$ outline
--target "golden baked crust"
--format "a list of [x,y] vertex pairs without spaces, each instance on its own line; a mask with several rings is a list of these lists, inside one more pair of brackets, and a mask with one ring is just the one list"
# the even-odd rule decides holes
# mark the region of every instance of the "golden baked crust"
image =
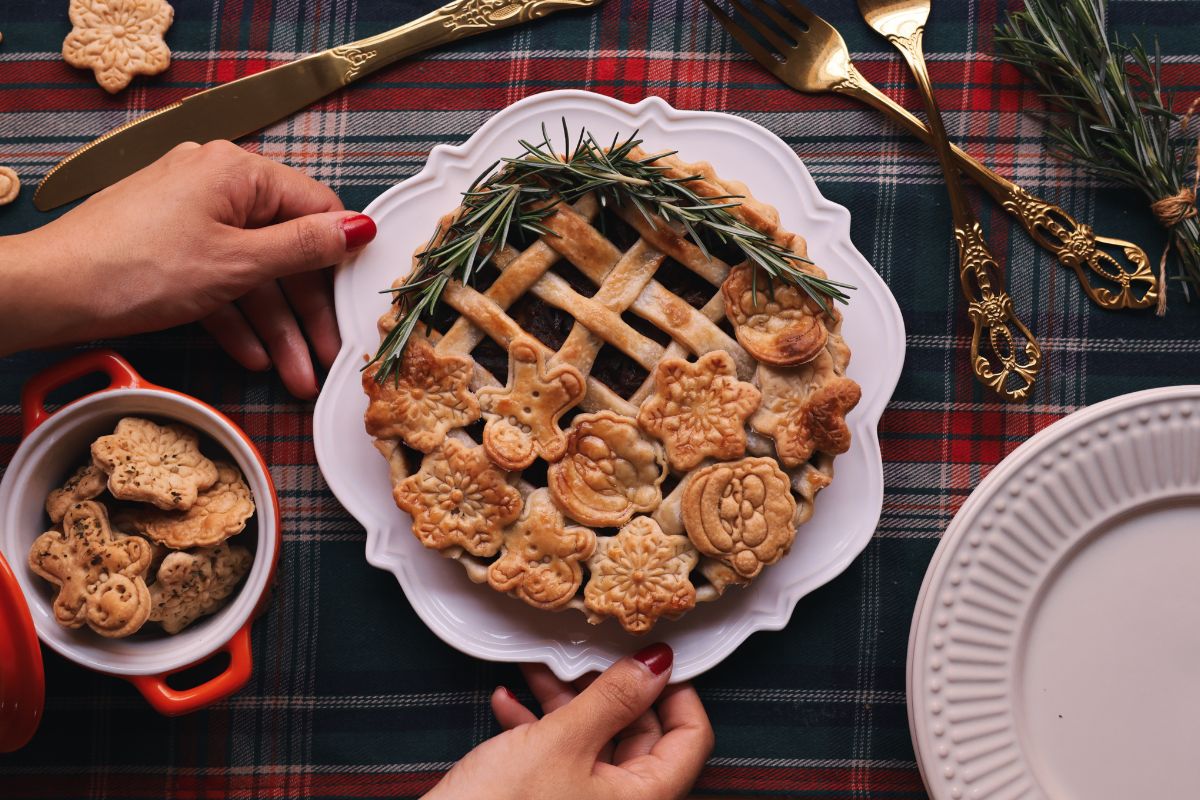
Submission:
[[[440,418],[427,440],[417,424],[393,413],[394,425],[367,424],[389,466],[397,505],[414,516],[413,530],[424,545],[460,561],[470,578],[543,610],[578,609],[596,624],[611,616],[630,632],[641,633],[754,578],[785,555],[812,512],[815,495],[832,480],[832,457],[850,444],[845,415],[855,405],[857,386],[845,375],[849,352],[839,334],[841,318],[836,310],[823,311],[802,289],[757,277],[748,263],[728,263],[685,236],[682,227],[622,206],[605,210],[590,193],[556,208],[542,223],[549,232],[519,250],[506,243],[491,254],[486,275],[468,285],[450,280],[442,296],[444,308],[415,342],[420,361],[456,365],[453,395],[462,408],[477,400],[480,414]],[[743,184],[718,177],[709,165],[667,156],[656,162],[701,197],[745,196],[731,213],[784,248],[806,257],[805,239],[781,228],[777,210],[752,198]],[[369,369],[363,383],[374,404],[380,395]],[[395,327],[394,313],[378,320],[381,336]],[[800,265],[813,275],[825,275],[816,265]],[[443,231],[459,212],[443,217]]]
[[555,500],[572,517],[588,525],[615,527],[625,524],[634,514],[653,511],[662,501],[661,486],[666,476],[666,461],[661,445],[643,435],[634,419],[606,411],[578,415],[567,435],[567,444],[563,457],[548,468],[548,484]]
[[115,516],[118,526],[125,530],[131,530],[171,549],[212,546],[242,532],[256,510],[250,490],[237,467],[231,463],[217,461],[218,478],[214,484],[200,493],[192,507],[185,511],[165,511],[152,507],[129,507],[119,510]]
[[113,434],[100,437],[91,444],[93,462],[106,473],[108,489],[118,499],[151,503],[164,510],[187,510],[194,504],[199,492],[210,487],[216,482],[218,475],[216,465],[201,453],[196,432],[181,424],[160,425],[150,420],[128,416],[119,421]]
[[413,532],[425,546],[438,550],[459,547],[476,556],[492,556],[500,549],[503,528],[516,520],[521,510],[522,502],[519,491],[507,483],[504,473],[494,467],[481,447],[469,447],[454,439],[446,439],[439,448],[424,457],[420,470],[397,485],[393,493],[397,505],[413,516]]

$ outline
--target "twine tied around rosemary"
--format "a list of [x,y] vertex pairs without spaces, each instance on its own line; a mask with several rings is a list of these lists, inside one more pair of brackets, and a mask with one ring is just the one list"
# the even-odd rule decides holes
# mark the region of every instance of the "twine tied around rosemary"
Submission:
[[[1200,187],[1200,139],[1199,139],[1192,187],[1183,186],[1176,194],[1164,197],[1152,203],[1150,207],[1159,222],[1170,232],[1177,225],[1198,215],[1197,202],[1197,192]],[[1161,317],[1165,314],[1167,306],[1167,295],[1166,268],[1167,260],[1174,242],[1174,236],[1170,234],[1160,260],[1158,281],[1159,285],[1159,293],[1156,314]],[[1200,103],[1200,98],[1196,98],[1180,119],[1180,132],[1185,135],[1192,115]]]

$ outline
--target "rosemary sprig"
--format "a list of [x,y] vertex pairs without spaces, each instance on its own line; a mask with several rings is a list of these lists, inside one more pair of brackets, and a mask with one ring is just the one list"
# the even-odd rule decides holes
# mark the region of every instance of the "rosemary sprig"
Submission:
[[[1156,45],[1153,59],[1136,37],[1131,45],[1105,34],[1105,0],[1026,0],[1024,11],[1009,13],[1007,23],[997,27],[996,40],[1001,57],[1018,67],[1039,86],[1040,94],[1057,114],[1049,133],[1052,154],[1079,164],[1095,174],[1137,189],[1152,203],[1193,185],[1197,145],[1188,138],[1172,138],[1172,129],[1179,118],[1161,84],[1161,61]],[[1179,261],[1179,282],[1188,297],[1188,284],[1200,289],[1200,225],[1194,216],[1170,227]]]
[[701,233],[706,231],[721,243],[734,245],[772,279],[796,284],[826,311],[830,299],[846,303],[848,284],[810,274],[796,266],[797,262],[811,263],[738,219],[728,210],[739,205],[740,196],[700,197],[687,186],[701,176],[670,178],[656,161],[670,152],[637,159],[632,152],[641,144],[636,131],[622,142],[616,136],[608,148],[601,147],[590,132],[582,130],[573,143],[564,119],[565,156],[557,156],[543,125],[541,143],[519,142],[523,154],[494,162],[464,194],[461,212],[445,231],[439,230],[419,257],[407,282],[391,290],[399,323],[386,335],[370,364],[381,362],[375,378],[380,381],[397,374],[405,346],[420,320],[436,309],[446,284],[453,278],[469,285],[481,266],[519,229],[537,235],[556,235],[542,224],[560,202],[570,203],[594,191],[602,204],[631,205],[645,218],[679,223],[693,243],[708,255]]

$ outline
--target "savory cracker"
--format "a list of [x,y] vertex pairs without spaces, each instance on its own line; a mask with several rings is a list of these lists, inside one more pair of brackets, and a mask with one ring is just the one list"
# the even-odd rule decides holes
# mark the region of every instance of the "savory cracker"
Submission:
[[[830,303],[830,314],[825,313],[808,293],[792,283],[773,281],[759,268],[747,262],[732,268],[720,289],[724,298],[726,315],[733,324],[737,340],[752,355],[762,363],[778,366],[795,366],[810,361],[824,348],[828,334],[828,326],[833,324],[837,314]],[[824,273],[814,265],[801,264],[800,268],[824,278]]]
[[150,506],[122,508],[116,515],[117,524],[124,529],[134,531],[172,549],[212,546],[242,532],[256,509],[250,490],[238,468],[230,463],[218,461],[216,465],[218,477],[214,484],[200,493],[192,507],[185,511],[166,511]]
[[51,491],[45,500],[45,509],[52,522],[60,523],[68,509],[76,503],[97,498],[106,488],[107,476],[103,470],[93,464],[87,464],[76,470],[62,486]]
[[700,557],[686,536],[665,534],[650,517],[636,517],[615,536],[601,538],[588,562],[590,577],[583,594],[590,622],[597,623],[607,616],[614,616],[628,632],[640,634],[649,631],[660,617],[676,617],[691,609],[696,604],[696,590],[688,576]]
[[173,20],[173,7],[163,0],[71,0],[68,12],[73,27],[63,43],[62,54],[65,61],[72,66],[92,70],[99,85],[112,94],[126,87],[135,75],[153,75],[165,71],[170,63],[171,53],[163,37]]
[[151,420],[134,417],[120,419],[113,434],[100,437],[90,446],[94,463],[108,474],[108,489],[113,496],[119,499],[151,503],[164,510],[188,510],[194,504],[199,492],[212,486],[219,479],[216,465],[201,453],[196,432],[186,426],[178,424],[159,425]]
[[748,457],[738,461],[715,463],[688,476],[681,511],[688,537],[700,552],[724,562],[743,578],[753,578],[767,565],[775,563],[789,551],[796,532],[793,518],[796,511],[796,501],[791,492],[789,479],[772,458]]
[[363,371],[362,384],[369,400],[364,422],[368,433],[381,439],[400,439],[416,450],[428,453],[442,443],[450,429],[470,425],[480,417],[480,405],[468,387],[474,367],[473,359],[465,356],[447,356],[437,353],[429,341],[415,335],[409,341],[397,374],[378,381],[378,363]]
[[111,529],[107,513],[102,504],[89,500],[72,505],[64,514],[62,529],[49,531],[36,538],[30,550],[28,562],[32,571],[59,588],[52,605],[56,621],[65,627],[80,628],[85,624],[101,636],[112,638],[126,637],[140,629],[151,612],[151,598],[144,579],[152,559],[151,544],[138,537],[116,537]]
[[241,546],[223,543],[187,552],[174,552],[167,555],[158,569],[155,582],[149,586],[152,605],[149,617],[150,621],[159,622],[167,634],[177,634],[200,617],[212,614],[219,610],[251,567],[253,559],[249,550]]
[[507,384],[502,388],[482,388],[477,394],[484,417],[488,420],[483,432],[483,445],[489,456],[499,466],[510,471],[519,470],[529,466],[537,456],[552,463],[562,457],[566,447],[566,437],[558,425],[559,419],[582,399],[586,390],[584,378],[575,367],[565,364],[547,367],[544,356],[532,338],[522,337],[513,341],[509,348],[509,372]]
[[545,488],[534,491],[526,499],[523,513],[516,523],[505,530],[500,558],[492,563],[488,571],[488,583],[497,591],[510,593],[536,608],[551,610],[563,607],[573,599],[582,582],[581,561],[592,555],[596,545],[596,534],[588,528],[566,526],[563,516]]
[[547,482],[553,497],[571,517],[587,525],[618,527],[629,521],[634,514],[652,511],[662,501],[661,486],[666,476],[666,459],[661,445],[643,434],[633,418],[607,411],[577,415],[567,433],[566,452],[560,460],[549,467]]
[[664,359],[655,370],[655,392],[643,402],[638,414],[638,421],[644,430],[663,441],[671,467],[681,471],[691,470],[706,458],[730,459],[743,455],[746,445],[745,421],[758,408],[761,397],[758,389],[749,383],[737,379],[735,362],[726,351],[714,351],[706,354],[693,363],[677,358]]
[[518,518],[522,505],[521,493],[508,483],[505,474],[492,465],[482,447],[469,447],[454,439],[446,439],[439,448],[426,455],[419,471],[396,485],[393,492],[396,505],[413,516],[413,532],[426,547],[438,550],[461,548],[476,556],[491,556],[496,554],[503,540],[503,529]]

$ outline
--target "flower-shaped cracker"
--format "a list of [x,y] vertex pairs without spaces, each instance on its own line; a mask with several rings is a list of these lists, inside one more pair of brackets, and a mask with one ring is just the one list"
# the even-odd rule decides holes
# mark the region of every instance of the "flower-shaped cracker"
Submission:
[[160,623],[168,634],[177,634],[197,619],[218,610],[249,570],[253,560],[250,551],[243,547],[222,543],[215,546],[202,548],[188,552],[174,552],[167,555],[158,569],[156,581],[150,586],[152,608],[149,619]]
[[161,426],[147,419],[128,417],[120,420],[113,434],[98,438],[91,446],[93,462],[108,474],[108,489],[118,499],[148,502],[164,510],[187,510],[194,504],[199,492],[212,486],[218,478],[216,465],[200,452],[196,433],[186,426],[175,424]]
[[415,449],[428,453],[442,442],[449,430],[471,424],[480,417],[479,404],[469,389],[473,368],[473,360],[465,356],[443,356],[437,353],[428,340],[414,336],[408,342],[398,375],[388,377],[381,382],[376,379],[379,364],[373,365],[362,374],[362,383],[370,401],[364,418],[367,433],[382,439],[399,438]]
[[170,63],[170,51],[162,37],[173,21],[173,8],[164,0],[70,0],[69,17],[73,27],[63,44],[62,54],[67,63],[78,68],[92,69],[98,84],[112,94],[126,87],[136,74],[153,75],[166,70]]
[[35,540],[29,554],[29,565],[32,571],[60,588],[52,604],[56,620],[65,627],[78,628],[86,624],[99,635],[112,638],[129,636],[141,628],[151,611],[151,599],[144,578],[153,556],[150,543],[138,537],[116,538],[111,530],[107,513],[101,504],[89,500],[74,505],[67,510],[63,519],[63,529],[48,531]]
[[575,367],[564,363],[547,370],[544,356],[533,339],[519,336],[509,346],[509,372],[507,384],[504,388],[487,387],[478,391],[478,399],[484,415],[488,421],[484,429],[483,444],[488,454],[497,465],[511,471],[523,469],[531,464],[537,456],[551,463],[561,458],[566,446],[566,438],[558,424],[560,417],[583,398],[586,388],[583,376]]
[[[812,360],[825,345],[828,334],[827,321],[831,319],[803,289],[782,280],[773,280],[765,273],[747,262],[732,268],[721,288],[727,316],[734,326],[736,338],[749,353],[763,363],[779,366],[794,366]],[[815,266],[804,265],[807,269],[823,276]]]
[[92,463],[81,467],[69,477],[62,487],[52,490],[47,497],[45,507],[52,522],[57,523],[61,522],[67,510],[76,503],[92,499],[100,495],[106,488],[107,475]]
[[707,353],[694,363],[676,358],[665,359],[658,364],[655,374],[655,392],[641,404],[638,416],[642,428],[663,441],[672,467],[679,470],[691,470],[706,457],[722,459],[734,458],[744,454],[746,443],[745,421],[759,406],[761,395],[752,384],[737,380],[734,359],[723,349]]
[[548,491],[543,488],[532,492],[526,500],[524,511],[517,522],[505,530],[501,557],[492,564],[488,571],[488,583],[498,591],[511,593],[534,607],[550,610],[562,607],[574,597],[582,582],[581,560],[590,556],[595,549],[596,537],[592,530],[581,527],[566,527],[563,516],[554,503]]
[[788,467],[795,467],[805,462],[817,451],[840,455],[849,449],[851,434],[845,418],[861,398],[861,389],[855,381],[837,374],[834,359],[826,349],[814,360],[798,368],[782,369],[759,365],[758,382],[763,394],[763,404],[750,421],[752,428],[775,439],[777,454],[781,463]]
[[615,616],[627,631],[640,634],[650,630],[660,617],[673,618],[693,608],[696,602],[696,590],[688,576],[700,557],[686,536],[665,534],[650,517],[636,517],[615,536],[600,538],[588,565],[591,574],[585,589],[585,606],[597,622],[604,617]]
[[453,439],[446,439],[439,448],[424,457],[419,471],[396,485],[394,495],[397,505],[413,516],[413,532],[426,547],[438,550],[459,547],[474,555],[485,557],[494,555],[501,546],[503,529],[518,518],[522,504],[520,493],[506,481],[505,474],[494,467],[481,447],[469,447]]
[[152,507],[128,508],[117,513],[116,520],[119,527],[137,532],[172,549],[212,546],[242,532],[255,509],[253,498],[241,474],[233,464],[217,461],[218,481],[200,493],[192,507],[185,512],[163,511]]
[[399,372],[381,381],[375,379],[380,367],[377,363],[362,373],[362,387],[371,401],[364,419],[368,433],[380,439],[402,439],[415,450],[429,452],[442,443],[451,428],[462,428],[479,419],[479,404],[470,390],[470,377],[475,363],[466,355],[439,355],[427,339],[415,336],[409,340]]
[[661,445],[643,435],[634,419],[608,410],[595,413],[578,415],[568,431],[565,456],[548,468],[547,483],[555,499],[571,517],[587,525],[615,527],[625,524],[634,514],[652,511],[661,501],[661,485],[666,475],[666,461]]
[[797,504],[791,493],[789,478],[770,457],[749,457],[734,462],[716,463],[697,471],[688,479],[682,502],[682,516],[689,538],[700,552],[723,561],[744,578],[754,578],[767,565],[775,563],[787,553],[795,537],[793,518]]

